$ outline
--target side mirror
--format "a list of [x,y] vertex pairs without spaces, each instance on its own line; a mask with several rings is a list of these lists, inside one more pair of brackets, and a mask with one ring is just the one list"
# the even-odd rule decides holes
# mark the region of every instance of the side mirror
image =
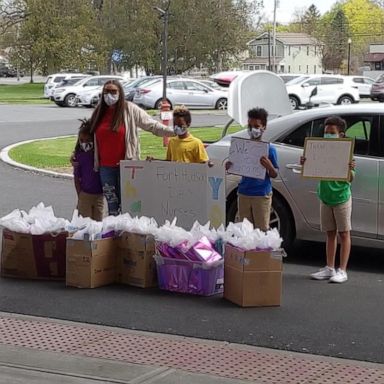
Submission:
[[316,85],[315,88],[311,91],[310,98],[316,95],[317,95],[317,94],[318,89]]

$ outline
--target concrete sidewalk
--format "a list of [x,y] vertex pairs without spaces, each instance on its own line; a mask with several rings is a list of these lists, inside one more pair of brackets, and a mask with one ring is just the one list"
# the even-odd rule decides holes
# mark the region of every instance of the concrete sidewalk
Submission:
[[293,353],[235,344],[129,330],[12,314],[0,313],[0,384],[33,383],[45,384],[52,383],[75,384],[118,383],[142,384],[149,383],[159,384],[166,383],[211,384],[254,383],[315,384],[346,383],[355,384],[384,383],[384,365]]

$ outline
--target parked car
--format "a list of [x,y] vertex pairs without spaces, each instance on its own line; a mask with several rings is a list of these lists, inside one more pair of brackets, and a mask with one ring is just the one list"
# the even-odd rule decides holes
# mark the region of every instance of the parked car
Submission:
[[343,76],[346,84],[358,89],[360,97],[361,98],[369,98],[371,95],[371,90],[372,86],[375,81],[372,79],[368,77],[364,76]]
[[384,102],[384,75],[380,75],[375,81],[372,85],[371,90],[370,98],[374,101],[378,100],[380,102]]
[[18,74],[17,69],[6,65],[0,67],[0,77],[4,77],[13,78],[18,76],[22,77],[24,76],[24,72],[19,70],[19,72]]
[[160,76],[146,76],[134,80],[124,86],[125,98],[128,101],[133,101],[136,90],[138,88],[149,82],[156,81],[154,80],[158,80],[160,81],[162,77]]
[[53,74],[48,76],[45,83],[44,88],[44,97],[46,98],[50,98],[53,96],[53,92],[54,88],[62,82],[62,81],[72,79],[77,79],[79,80],[90,76],[86,74],[76,73],[59,73],[57,74]]
[[198,81],[203,84],[206,85],[211,88],[216,90],[220,90],[226,92],[228,92],[228,88],[221,86],[215,82],[211,80],[202,79],[204,80],[199,79]]
[[[175,78],[167,81],[167,98],[171,106],[182,104],[191,108],[202,108],[227,109],[227,91],[216,90],[194,80],[186,78]],[[163,80],[161,79],[153,83],[146,84],[141,88],[137,88],[133,102],[146,108],[152,108],[159,109],[162,101],[163,85]]]
[[[293,113],[289,115],[271,120],[263,136],[264,141],[272,142],[277,151],[279,168],[279,177],[273,180],[273,198],[271,218],[271,225],[278,227],[287,247],[296,239],[316,241],[324,241],[324,236],[320,233],[319,202],[316,194],[317,180],[302,178],[299,160],[303,153],[305,137],[322,137],[324,132],[324,120],[331,115],[341,116],[347,123],[346,137],[355,138],[354,156],[357,170],[352,189],[353,204],[352,223],[353,244],[363,246],[384,247],[384,185],[382,181],[384,177],[384,142],[381,138],[384,111],[379,104],[367,104],[324,107]],[[222,163],[228,156],[231,136],[248,138],[248,131],[244,130],[232,135],[227,135],[221,140],[206,147],[209,157]],[[237,186],[240,178],[229,174],[226,187],[227,201],[227,221],[234,221],[237,211]]]
[[102,86],[106,81],[114,79],[123,82],[124,80],[121,76],[106,75],[102,75],[100,76],[93,76],[85,78],[81,80],[75,84],[71,86],[62,87],[58,87],[54,89],[53,97],[53,101],[59,106],[64,107],[76,107],[78,102],[77,94],[85,89],[89,91],[93,91],[98,88]]
[[360,98],[358,89],[346,83],[343,76],[333,75],[304,75],[286,83],[287,92],[293,109],[297,109],[310,101],[309,99],[314,88],[317,87],[317,93],[311,98],[311,102],[314,104],[330,103],[328,104],[350,104],[359,102]]

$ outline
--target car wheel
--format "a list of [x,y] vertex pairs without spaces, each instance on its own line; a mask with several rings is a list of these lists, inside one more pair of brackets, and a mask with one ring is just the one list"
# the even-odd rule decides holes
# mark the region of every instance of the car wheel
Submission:
[[292,109],[294,110],[298,109],[298,108],[300,104],[299,99],[295,96],[290,95],[289,98],[289,100],[291,104]]
[[338,101],[337,104],[344,105],[348,105],[353,103],[354,101],[352,97],[348,96],[341,96]]
[[76,95],[74,94],[69,94],[65,97],[64,102],[65,106],[68,107],[75,107],[77,106]]
[[[271,213],[270,220],[270,224],[271,228],[277,228],[283,241],[282,247],[287,251],[292,245],[295,239],[295,229],[293,217],[291,212],[287,204],[284,200],[279,194],[275,192],[273,196]],[[237,195],[232,196],[232,200],[227,207],[227,224],[230,222],[235,222],[237,217],[238,211],[238,206]]]
[[222,98],[220,99],[216,102],[215,109],[220,110],[226,110],[227,108],[228,102],[226,98]]
[[[154,109],[156,109],[160,110],[161,108],[162,99],[159,99],[155,104]],[[171,109],[172,109],[172,105],[170,101],[167,99],[168,104],[169,102],[170,108]]]

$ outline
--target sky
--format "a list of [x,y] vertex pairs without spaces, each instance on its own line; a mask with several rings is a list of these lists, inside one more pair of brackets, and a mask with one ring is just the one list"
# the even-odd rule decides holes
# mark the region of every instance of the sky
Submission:
[[[312,4],[314,4],[322,15],[329,10],[336,2],[336,0],[279,0],[280,5],[277,9],[277,14],[276,18],[277,22],[284,23],[290,22],[294,13],[296,9],[308,8]],[[273,14],[274,0],[264,0],[264,12],[268,19],[272,21],[273,19]]]

